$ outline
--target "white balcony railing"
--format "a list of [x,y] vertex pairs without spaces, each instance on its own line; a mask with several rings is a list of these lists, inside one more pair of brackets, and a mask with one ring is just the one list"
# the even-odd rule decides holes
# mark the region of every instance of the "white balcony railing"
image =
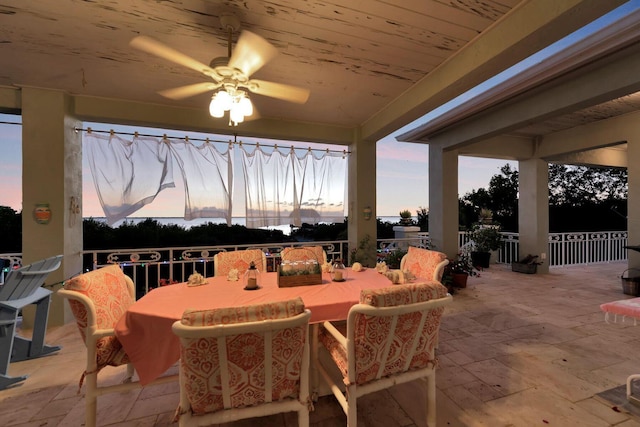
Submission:
[[[151,288],[159,286],[161,281],[168,283],[172,281],[185,282],[194,271],[207,276],[213,275],[213,257],[217,252],[256,248],[263,250],[267,256],[268,270],[273,271],[278,266],[280,250],[288,246],[303,246],[303,243],[271,243],[269,244],[235,245],[220,245],[208,247],[143,248],[133,249],[87,250],[83,252],[83,269],[88,270],[115,263],[119,263],[137,285],[139,293],[145,293]],[[547,260],[552,267],[627,260],[627,231],[599,232],[550,233]],[[431,247],[428,233],[419,233],[411,237],[400,239],[380,239],[377,243],[378,256],[382,258],[398,249],[406,249],[409,245],[427,248]],[[518,233],[502,233],[504,237],[502,246],[498,252],[497,263],[510,263],[527,254],[519,254]],[[329,260],[337,258],[349,259],[348,241],[307,242],[306,245],[322,245]],[[5,274],[11,269],[21,265],[21,253],[0,254],[0,260],[5,261],[0,271],[0,284],[4,281]],[[459,247],[463,247],[468,241],[466,233],[459,233]]]

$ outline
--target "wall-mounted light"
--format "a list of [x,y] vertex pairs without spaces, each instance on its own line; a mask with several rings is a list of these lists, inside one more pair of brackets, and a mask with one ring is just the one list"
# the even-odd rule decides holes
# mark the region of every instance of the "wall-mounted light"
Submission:
[[365,220],[370,220],[372,215],[372,211],[371,207],[368,206],[363,209],[363,216]]

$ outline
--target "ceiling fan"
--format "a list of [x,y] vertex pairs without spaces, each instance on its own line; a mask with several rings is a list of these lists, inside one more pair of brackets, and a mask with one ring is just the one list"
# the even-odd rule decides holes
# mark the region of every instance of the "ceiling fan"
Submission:
[[215,90],[209,108],[212,117],[223,117],[225,112],[229,111],[230,123],[236,125],[253,114],[253,108],[247,91],[257,94],[301,104],[305,103],[309,96],[310,90],[290,85],[249,78],[251,75],[275,57],[279,51],[264,38],[245,30],[241,33],[233,53],[231,48],[233,32],[238,30],[240,26],[238,18],[232,15],[223,15],[220,19],[224,28],[228,30],[228,56],[214,58],[208,66],[150,37],[138,36],[131,40],[130,45],[138,49],[192,69],[210,77],[213,81],[200,83],[163,90],[157,93],[168,98],[176,100],[182,99]]

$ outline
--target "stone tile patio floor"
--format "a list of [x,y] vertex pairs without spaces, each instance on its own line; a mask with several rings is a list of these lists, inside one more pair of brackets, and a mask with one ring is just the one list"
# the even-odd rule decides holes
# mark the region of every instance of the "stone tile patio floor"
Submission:
[[[437,411],[438,426],[456,427],[461,426],[607,426],[640,427],[640,419],[595,397],[597,393],[623,384],[629,374],[640,372],[640,331],[629,318],[625,323],[605,323],[599,304],[628,297],[622,293],[620,276],[626,267],[626,262],[551,269],[549,274],[531,275],[512,273],[506,265],[495,265],[470,280],[468,287],[457,292],[443,319],[439,350],[440,367],[437,373]],[[0,426],[80,426],[84,424],[84,398],[77,394],[78,380],[84,366],[84,348],[74,324],[49,330],[46,343],[62,345],[62,351],[49,357],[11,364],[9,375],[29,374],[29,378],[19,386],[0,392]],[[124,393],[101,396],[98,401],[98,424],[104,426],[169,426],[178,400],[178,385],[172,383]],[[361,400],[359,407],[359,426],[425,426],[424,385],[420,380],[367,396]],[[312,427],[346,425],[346,418],[332,396],[320,397],[310,417]],[[231,423],[225,426],[297,426],[296,416],[292,413]],[[122,370],[107,367],[101,374],[101,381],[116,381],[122,377]]]

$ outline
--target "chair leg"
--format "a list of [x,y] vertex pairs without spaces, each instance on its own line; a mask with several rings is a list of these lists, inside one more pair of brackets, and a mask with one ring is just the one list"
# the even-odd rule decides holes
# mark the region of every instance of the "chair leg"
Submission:
[[357,403],[355,386],[352,385],[347,387],[346,394],[348,402],[347,404],[348,408],[347,415],[347,427],[357,427]]
[[8,374],[9,365],[12,360],[12,356],[14,352],[14,342],[17,317],[17,311],[9,313],[10,312],[6,311],[0,311],[0,390],[4,390],[14,384],[26,380],[27,376],[10,377]]
[[50,295],[47,296],[36,303],[36,310],[34,322],[34,326],[31,345],[28,354],[28,358],[33,358],[43,356],[59,350],[62,348],[58,346],[48,346],[44,344],[45,335],[47,330],[48,316],[50,304]]
[[14,334],[13,348],[11,361],[16,362],[41,357],[60,350],[61,346],[49,346],[44,344],[45,335],[46,333],[50,300],[50,294],[36,302],[36,309],[34,321],[34,326],[32,335],[32,339],[27,339]]
[[12,385],[25,380],[27,379],[27,376],[10,377],[6,375],[1,375],[0,373],[0,390],[3,390],[7,388]]
[[426,378],[427,384],[426,406],[427,412],[427,427],[436,427],[436,384],[435,371]]
[[317,402],[318,400],[319,381],[318,364],[318,357],[319,345],[318,340],[319,326],[316,322],[315,324],[311,325],[311,335],[312,333],[311,342],[311,384],[312,388],[311,393],[311,398],[313,402]]
[[309,411],[305,406],[305,408],[298,411],[298,426],[301,427],[309,427]]
[[123,383],[128,383],[132,382],[133,374],[134,376],[135,369],[132,363],[128,363],[127,366],[126,372],[126,376],[123,381]]
[[[9,319],[4,319],[0,320],[0,375],[6,375],[8,372],[9,365],[11,361],[13,350],[13,343],[15,334],[16,322],[16,318],[11,318]],[[0,318],[4,317],[1,311],[0,313]]]
[[97,372],[95,373],[87,374],[85,378],[85,385],[86,389],[85,396],[85,410],[86,412],[85,417],[86,421],[85,423],[85,427],[95,427],[97,422]]

